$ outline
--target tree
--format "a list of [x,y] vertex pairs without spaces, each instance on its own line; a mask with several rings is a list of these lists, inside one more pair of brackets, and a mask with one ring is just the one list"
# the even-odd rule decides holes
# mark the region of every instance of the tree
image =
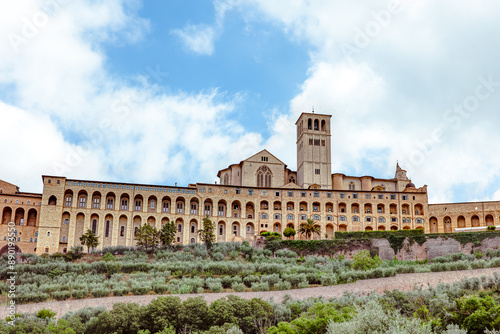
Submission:
[[138,228],[135,238],[139,247],[144,247],[147,252],[150,248],[153,252],[158,245],[160,241],[160,232],[154,227],[149,224],[144,224]]
[[293,237],[296,235],[296,231],[292,228],[290,227],[288,227],[284,230],[283,235],[288,238]]
[[90,229],[88,229],[87,232],[80,237],[80,241],[82,245],[87,247],[87,252],[90,253],[90,249],[95,249],[99,244],[99,237],[95,235],[93,231]]
[[163,245],[168,247],[173,243],[175,239],[176,229],[174,222],[168,222],[162,226],[162,228],[160,231],[160,240]]
[[320,235],[320,225],[315,222],[314,220],[308,219],[307,219],[306,223],[302,224],[298,232],[306,236],[307,239],[309,239],[311,235],[315,233],[319,235]]
[[353,260],[350,267],[356,270],[367,270],[374,269],[378,267],[382,264],[382,260],[380,259],[378,255],[372,258],[369,251],[367,250],[361,250],[355,254]]
[[216,239],[215,234],[215,228],[213,223],[210,219],[208,215],[203,219],[203,229],[197,231],[200,237],[201,241],[205,243],[207,250],[211,248],[212,244],[214,243]]

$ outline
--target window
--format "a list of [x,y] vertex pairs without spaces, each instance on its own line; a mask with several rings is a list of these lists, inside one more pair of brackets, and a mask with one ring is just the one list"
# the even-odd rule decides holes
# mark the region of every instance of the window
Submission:
[[318,212],[319,210],[319,206],[317,205],[313,205],[313,210],[314,212]]
[[372,217],[366,217],[365,220],[367,222],[372,222]]
[[390,197],[391,200],[396,200],[396,195],[395,194],[391,194]]
[[[66,196],[65,201],[65,206],[67,207],[71,207],[72,201],[72,196]],[[29,202],[28,203],[29,205]]]
[[193,222],[191,225],[191,233],[194,234],[195,232],[195,225]]
[[325,140],[321,140],[321,146],[325,146],[326,144]]
[[261,166],[258,170],[256,175],[257,179],[257,186],[260,187],[271,187],[272,183],[272,174],[270,169],[266,166]]
[[320,146],[320,140],[318,139],[314,139],[314,146]]
[[313,215],[312,219],[315,220],[321,220],[321,217],[318,215]]
[[253,196],[254,192],[253,190],[248,190],[248,194],[249,196]]
[[395,217],[391,217],[391,222],[396,222],[399,220]]
[[347,221],[347,217],[343,215],[339,216],[339,221]]
[[66,242],[66,238],[64,235],[62,238],[62,242]]
[[379,217],[378,220],[379,223],[385,223],[386,221],[384,217]]
[[93,208],[99,209],[100,207],[100,198],[96,197],[97,198],[94,198],[93,204]]
[[182,224],[178,224],[177,228],[178,230],[178,232],[182,232]]
[[281,214],[274,214],[274,219],[281,219]]
[[[33,242],[33,238],[30,238],[30,242]],[[4,237],[4,240],[6,240],[6,237]]]
[[355,186],[354,182],[350,182],[349,186],[349,190],[355,190]]
[[108,219],[106,222],[105,233],[105,237],[109,237],[110,227],[110,222]]
[[35,231],[35,237],[38,237],[38,231]]
[[140,200],[136,200],[135,203],[135,211],[141,211],[141,208],[142,204]]
[[300,215],[300,220],[307,220],[307,215]]
[[260,216],[261,219],[268,219],[268,215],[266,213],[262,213]]
[[240,193],[241,195],[241,189],[237,189],[236,188],[235,193],[239,195]]
[[[49,230],[47,233],[48,238],[51,234],[51,232]],[[16,234],[17,236],[17,233]]]
[[288,191],[287,195],[289,196],[287,197],[293,197],[293,191]]
[[150,203],[150,208],[153,209],[154,209],[156,204],[154,200],[153,199]]
[[408,195],[402,195],[402,200],[408,200]]
[[301,197],[306,197],[306,192],[301,192]]
[[360,220],[361,219],[357,216],[353,216],[352,219],[353,222],[359,222]]
[[69,219],[65,219],[64,223],[67,224],[69,224]]
[[[313,139],[309,139],[309,145],[313,145]],[[50,181],[50,180],[49,180]],[[49,183],[50,183],[50,182]]]
[[315,169],[315,173],[316,175],[320,175],[320,169]]
[[294,220],[294,215],[292,214],[288,214],[287,216],[287,220]]
[[343,199],[345,198],[345,193],[340,193],[340,198]]
[[219,235],[223,235],[224,226],[223,225],[219,225]]
[[365,199],[371,199],[371,194],[367,193],[366,195],[365,193]]
[[93,219],[92,224],[92,231],[95,235],[97,231],[97,219]]
[[166,213],[170,212],[169,211],[169,202],[163,202],[163,206],[162,211]]
[[85,206],[86,208],[86,197],[80,197],[79,206],[80,207],[84,208]]
[[123,237],[124,235],[125,230],[125,226],[121,226],[120,232],[120,236]]
[[262,162],[268,162],[268,157],[262,156],[261,159]]
[[421,218],[417,218],[415,221],[415,223],[419,224],[423,224],[424,222],[425,221]]
[[333,221],[334,220],[333,217],[334,216],[328,215],[326,217],[327,222],[328,221]]
[[378,199],[383,199],[383,194],[378,194]]

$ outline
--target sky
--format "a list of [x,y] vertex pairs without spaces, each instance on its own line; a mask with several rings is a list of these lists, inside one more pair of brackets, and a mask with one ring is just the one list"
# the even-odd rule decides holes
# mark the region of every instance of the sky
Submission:
[[393,178],[397,161],[417,186],[428,185],[429,203],[500,200],[500,65],[500,2],[491,0],[389,0],[312,0],[142,0],[30,0],[0,2],[0,179],[19,185],[24,192],[42,192],[41,175],[58,175],[80,179],[165,185],[215,182],[217,172],[266,148],[290,167],[296,169],[295,122],[303,111],[332,115],[332,173]]

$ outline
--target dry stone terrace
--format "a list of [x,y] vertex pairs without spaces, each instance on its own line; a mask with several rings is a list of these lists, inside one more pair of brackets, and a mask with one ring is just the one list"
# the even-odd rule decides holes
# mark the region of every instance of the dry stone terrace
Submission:
[[[186,300],[187,298],[201,296],[209,303],[226,296],[230,294],[248,299],[257,298],[268,300],[272,298],[277,302],[281,301],[284,296],[288,294],[295,299],[305,299],[311,297],[322,297],[326,298],[339,297],[346,292],[358,294],[368,294],[372,292],[377,292],[381,294],[386,290],[393,290],[408,291],[418,287],[426,288],[435,286],[440,283],[444,283],[448,284],[462,280],[464,278],[487,276],[492,276],[496,272],[500,273],[499,268],[490,268],[488,269],[482,269],[450,272],[446,272],[405,274],[399,274],[394,277],[363,280],[348,284],[324,287],[319,287],[281,291],[263,292],[223,293],[189,294],[178,295],[182,300]],[[137,303],[145,306],[158,297],[158,295],[147,295],[143,296],[132,296],[112,297],[89,299],[48,302],[36,304],[17,305],[17,313],[34,313],[44,308],[57,312],[56,317],[60,317],[70,311],[75,311],[83,308],[103,306],[108,309],[111,309],[115,303]],[[5,318],[7,315],[6,307],[0,308],[0,317]]]

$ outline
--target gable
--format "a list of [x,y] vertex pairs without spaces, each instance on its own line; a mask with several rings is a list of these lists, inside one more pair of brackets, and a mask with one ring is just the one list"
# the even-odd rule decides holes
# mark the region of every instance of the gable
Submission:
[[243,161],[244,162],[262,163],[269,164],[276,164],[285,165],[282,161],[277,158],[272,154],[268,151],[264,149],[258,153],[250,157]]
[[2,190],[1,192],[5,194],[16,194],[18,191],[18,187],[15,185],[2,180],[0,180],[0,189]]

